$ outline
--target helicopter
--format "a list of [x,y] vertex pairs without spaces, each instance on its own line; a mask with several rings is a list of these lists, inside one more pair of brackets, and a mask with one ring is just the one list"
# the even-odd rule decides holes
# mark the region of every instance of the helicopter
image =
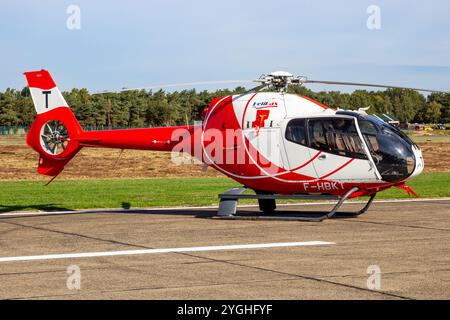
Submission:
[[[86,147],[148,150],[189,154],[209,167],[215,168],[244,187],[231,189],[220,196],[219,216],[231,216],[235,214],[237,200],[243,198],[257,198],[262,213],[273,213],[276,208],[276,199],[284,198],[305,199],[337,199],[337,205],[328,213],[319,217],[305,217],[306,221],[321,221],[332,216],[346,199],[368,196],[369,200],[364,208],[354,214],[358,215],[367,210],[378,192],[394,187],[403,189],[412,195],[417,195],[405,182],[420,174],[424,168],[423,152],[407,135],[397,128],[367,113],[367,107],[356,110],[336,110],[306,97],[287,93],[288,86],[299,86],[316,83],[327,84],[409,89],[427,92],[438,92],[433,90],[351,82],[310,80],[304,76],[297,77],[288,72],[279,71],[264,75],[255,81],[257,86],[243,93],[213,99],[208,107],[204,110],[202,123],[197,125],[90,131],[83,130],[48,71],[44,70],[25,72],[37,116],[26,137],[27,144],[39,154],[37,173],[56,178],[63,170],[65,166],[81,149]],[[255,190],[255,195],[242,194],[248,189]]]

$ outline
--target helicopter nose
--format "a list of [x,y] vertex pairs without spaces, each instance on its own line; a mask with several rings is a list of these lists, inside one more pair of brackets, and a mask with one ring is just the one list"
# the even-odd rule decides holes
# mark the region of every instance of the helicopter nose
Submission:
[[415,167],[413,172],[410,177],[411,178],[418,176],[423,170],[424,168],[424,161],[421,149],[418,146],[414,145],[413,148],[413,150],[415,158]]

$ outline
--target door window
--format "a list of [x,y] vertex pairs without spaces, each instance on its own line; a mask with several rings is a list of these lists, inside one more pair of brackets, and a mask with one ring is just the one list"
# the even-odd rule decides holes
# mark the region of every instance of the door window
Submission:
[[293,119],[287,124],[285,137],[289,141],[303,145],[307,145],[306,133],[305,124],[305,119]]

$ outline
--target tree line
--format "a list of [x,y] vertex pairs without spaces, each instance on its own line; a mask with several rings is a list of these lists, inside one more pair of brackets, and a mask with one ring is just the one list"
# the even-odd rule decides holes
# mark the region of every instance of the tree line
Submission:
[[[142,127],[191,124],[196,120],[201,120],[202,111],[207,107],[213,98],[246,92],[246,88],[238,87],[233,90],[224,89],[211,92],[207,91],[186,90],[173,92],[136,90],[117,93],[90,94],[87,89],[73,89],[63,94],[82,126],[93,128]],[[342,93],[338,91],[316,92],[304,87],[293,86],[288,88],[289,92],[306,96],[334,108],[349,109],[354,110],[361,108],[370,107],[367,113],[386,113],[396,116],[401,122],[434,123],[450,123],[450,94],[435,93],[425,96],[413,90],[391,89],[384,91],[376,91],[356,90],[351,93]],[[0,94],[0,126],[28,126],[34,121],[35,112],[28,88],[22,90],[8,89]]]

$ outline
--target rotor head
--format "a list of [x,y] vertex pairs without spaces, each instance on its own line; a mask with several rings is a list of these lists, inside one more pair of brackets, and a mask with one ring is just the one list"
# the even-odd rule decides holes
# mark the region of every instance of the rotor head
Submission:
[[285,92],[287,88],[288,84],[292,83],[292,81],[294,78],[293,74],[290,73],[285,71],[276,71],[266,75],[261,75],[261,77],[255,82],[259,82],[263,85],[272,87],[278,91],[281,92]]

